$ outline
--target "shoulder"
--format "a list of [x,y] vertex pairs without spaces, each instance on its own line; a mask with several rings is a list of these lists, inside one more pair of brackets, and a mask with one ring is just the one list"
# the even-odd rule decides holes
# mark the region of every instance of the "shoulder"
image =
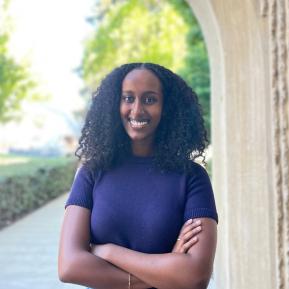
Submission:
[[93,184],[101,175],[101,170],[91,167],[85,164],[80,164],[77,169],[75,175],[75,179],[82,179],[89,183]]
[[186,182],[188,190],[201,191],[206,191],[210,193],[212,192],[212,186],[210,178],[208,173],[206,169],[201,165],[195,162],[192,163],[192,168],[190,172],[191,173],[186,174]]
[[210,178],[208,173],[205,167],[204,167],[200,164],[196,162],[192,162],[191,167],[191,168],[190,172],[186,174],[187,180],[190,181],[199,180],[203,180],[209,182],[210,182]]

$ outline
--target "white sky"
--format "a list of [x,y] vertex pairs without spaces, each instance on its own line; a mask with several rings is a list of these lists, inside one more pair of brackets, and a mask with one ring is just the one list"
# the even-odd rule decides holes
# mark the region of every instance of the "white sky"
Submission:
[[85,17],[89,15],[93,0],[82,0],[78,1],[60,0],[12,0],[9,9],[12,20],[15,27],[10,43],[11,47],[10,52],[18,59],[29,59],[34,77],[39,80],[43,89],[51,94],[53,98],[51,104],[62,110],[72,110],[77,108],[83,103],[78,94],[79,89],[81,86],[81,80],[72,72],[80,63],[83,49],[82,42],[91,30],[90,25],[85,21]]

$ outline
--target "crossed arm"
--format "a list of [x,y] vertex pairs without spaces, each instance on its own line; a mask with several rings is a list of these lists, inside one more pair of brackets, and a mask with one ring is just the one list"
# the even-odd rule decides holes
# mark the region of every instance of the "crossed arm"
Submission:
[[[186,288],[195,289],[201,289],[206,288],[212,271],[213,262],[216,244],[216,223],[213,219],[201,218],[202,226],[202,231],[198,236],[198,241],[191,239],[187,244],[188,251],[185,246],[176,244],[172,253],[162,254],[145,254],[112,244],[99,245],[94,247],[90,253],[89,234],[90,210],[76,206],[69,206],[66,210],[63,223],[60,242],[58,267],[60,281],[78,284],[93,288],[110,289],[120,289],[127,288],[128,282],[128,272],[132,274],[132,289],[142,289],[152,287],[164,289]],[[187,229],[182,228],[181,234],[188,236],[193,234],[189,232],[189,228],[193,226],[187,224]],[[186,234],[183,233],[187,230]]]

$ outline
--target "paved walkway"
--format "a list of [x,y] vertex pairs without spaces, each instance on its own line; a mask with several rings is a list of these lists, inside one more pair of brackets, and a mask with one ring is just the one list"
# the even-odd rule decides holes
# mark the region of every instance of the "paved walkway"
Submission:
[[64,204],[67,196],[63,195],[43,207],[39,209],[12,225],[0,231],[0,289],[64,289],[62,288],[80,289],[85,287],[63,283],[58,280],[57,269],[57,261],[59,234],[64,211]]
[[[64,211],[64,205],[67,195],[63,195],[43,207],[39,209],[7,228],[0,231],[0,289],[80,289],[86,287],[62,283],[58,280],[57,271],[57,258],[60,229]],[[216,289],[212,281],[208,289]]]

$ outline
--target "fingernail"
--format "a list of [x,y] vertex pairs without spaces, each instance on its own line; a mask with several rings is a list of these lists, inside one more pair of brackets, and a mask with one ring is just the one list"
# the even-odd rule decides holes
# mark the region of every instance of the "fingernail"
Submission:
[[197,241],[197,237],[195,237],[194,236],[193,241]]
[[198,220],[197,219],[196,224],[201,224],[201,222],[202,221]]
[[194,220],[190,219],[187,221],[187,224],[193,223],[191,222]]

